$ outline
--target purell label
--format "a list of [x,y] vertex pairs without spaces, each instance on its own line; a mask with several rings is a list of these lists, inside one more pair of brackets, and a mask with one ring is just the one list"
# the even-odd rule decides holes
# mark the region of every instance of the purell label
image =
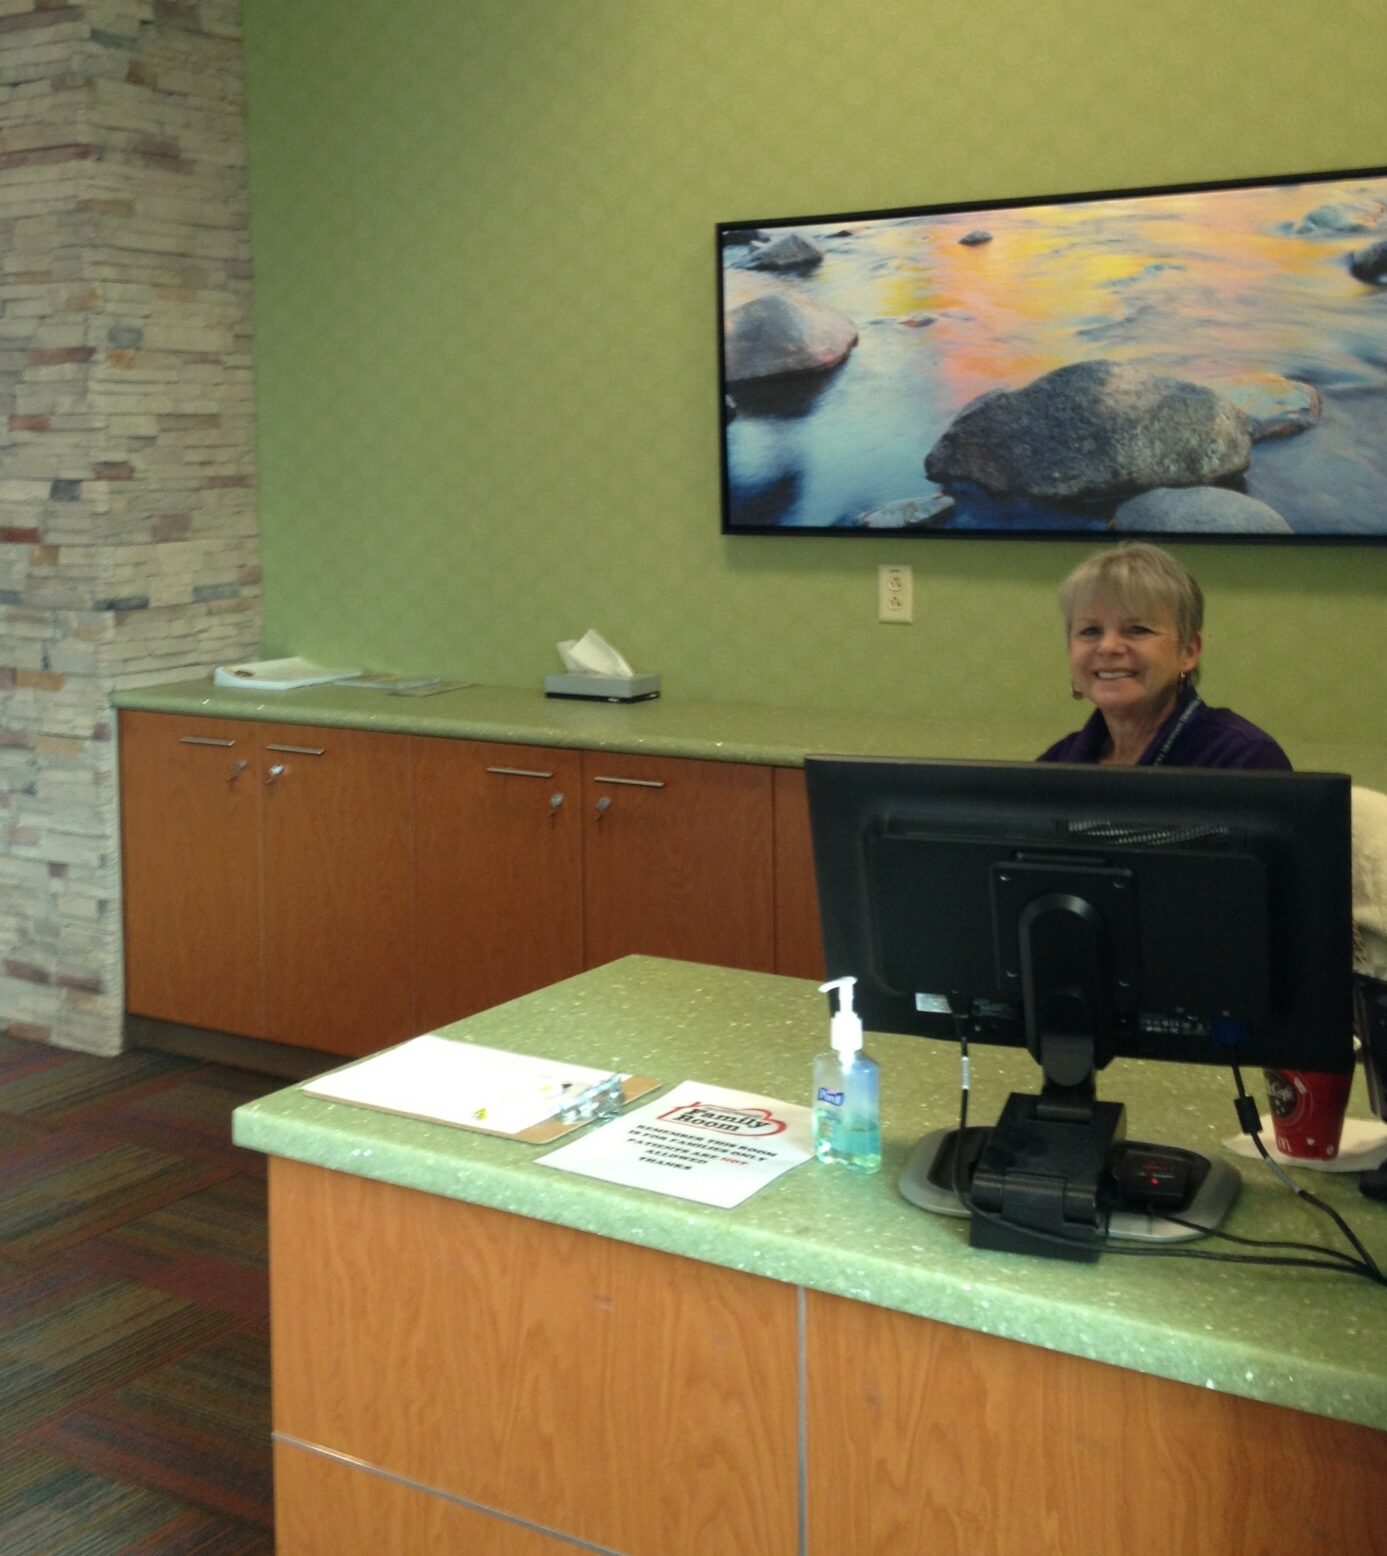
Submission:
[[832,1090],[826,1087],[820,1087],[817,1093],[817,1101],[836,1107],[841,1107],[845,1099],[845,1093],[840,1090]]

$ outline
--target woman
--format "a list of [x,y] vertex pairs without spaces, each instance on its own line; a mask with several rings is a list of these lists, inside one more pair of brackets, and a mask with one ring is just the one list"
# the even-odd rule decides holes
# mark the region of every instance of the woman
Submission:
[[1066,628],[1072,696],[1093,702],[1095,711],[1083,728],[1057,742],[1041,755],[1040,761],[1121,765],[1290,769],[1290,760],[1272,737],[1231,710],[1207,706],[1194,688],[1202,646],[1203,594],[1181,563],[1155,545],[1131,542],[1095,555],[1078,566],[1061,585],[1059,601]]

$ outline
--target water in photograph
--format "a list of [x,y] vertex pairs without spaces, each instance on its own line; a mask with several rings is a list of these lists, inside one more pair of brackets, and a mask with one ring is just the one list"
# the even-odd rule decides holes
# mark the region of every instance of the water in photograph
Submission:
[[[803,273],[775,274],[747,268],[753,249],[742,243],[724,249],[724,309],[766,290],[801,291],[851,318],[860,340],[837,369],[728,385],[737,413],[725,426],[731,528],[857,526],[872,511],[912,499],[943,528],[1103,531],[1112,509],[1058,509],[974,491],[945,493],[924,475],[924,457],[961,408],[988,389],[1015,389],[1065,364],[1102,357],[1213,386],[1271,373],[1316,387],[1322,399],[1322,419],[1308,431],[1257,443],[1240,488],[1279,512],[1298,534],[1387,534],[1387,286],[1365,284],[1348,273],[1347,256],[1387,235],[1387,178],[1288,184],[794,227],[824,252],[823,263]],[[1304,231],[1309,213],[1330,205],[1340,213]],[[1344,230],[1345,208],[1364,218],[1368,230]],[[990,241],[964,245],[959,239],[977,230]]]

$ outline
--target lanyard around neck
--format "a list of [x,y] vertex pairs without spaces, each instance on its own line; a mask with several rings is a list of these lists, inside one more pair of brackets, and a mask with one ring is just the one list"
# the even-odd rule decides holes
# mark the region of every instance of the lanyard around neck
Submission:
[[1187,703],[1169,730],[1149,765],[1155,766],[1164,764],[1171,749],[1190,720],[1203,705],[1202,699],[1197,691],[1191,690]]

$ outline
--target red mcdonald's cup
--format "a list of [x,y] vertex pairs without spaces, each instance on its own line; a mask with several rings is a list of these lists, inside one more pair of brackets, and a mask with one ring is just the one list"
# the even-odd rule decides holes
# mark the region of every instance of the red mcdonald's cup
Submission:
[[1352,1081],[1352,1073],[1343,1074],[1266,1068],[1264,1074],[1272,1117],[1276,1148],[1286,1157],[1328,1161],[1337,1155]]

